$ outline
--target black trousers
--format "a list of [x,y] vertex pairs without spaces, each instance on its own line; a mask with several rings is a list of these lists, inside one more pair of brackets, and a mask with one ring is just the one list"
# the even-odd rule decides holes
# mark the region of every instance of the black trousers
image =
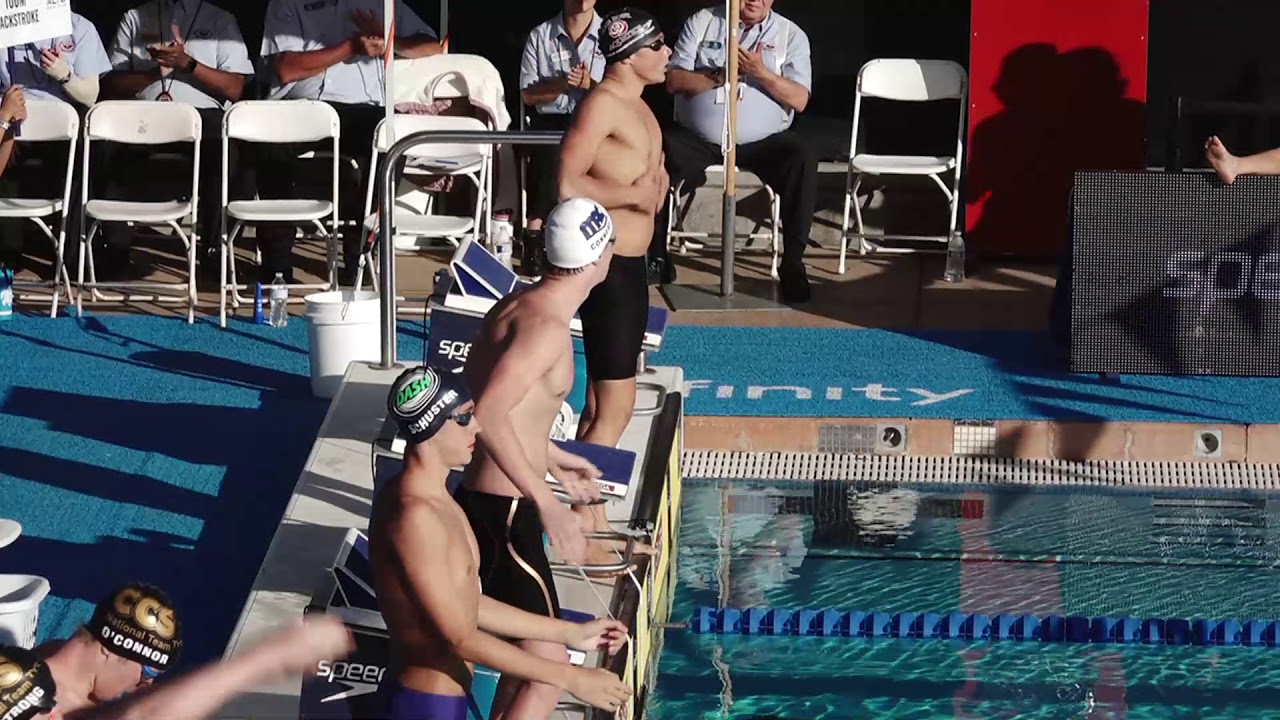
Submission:
[[[559,202],[558,176],[560,145],[530,145],[521,147],[528,160],[526,182],[528,207],[527,212],[529,219],[544,219]],[[567,131],[572,119],[572,115],[562,114],[542,114],[534,113],[530,119],[527,126],[529,130],[550,131]]]
[[[66,142],[48,142],[14,146],[11,164],[0,177],[0,192],[4,197],[38,199],[62,199],[65,188],[67,161],[70,144]],[[23,252],[33,252],[54,259],[54,250],[47,237],[28,219],[0,219],[0,262],[16,270],[20,269]],[[74,179],[69,203],[66,209],[68,222],[65,249],[68,257],[73,257],[77,247],[80,188],[80,163],[78,158],[72,169]],[[56,217],[44,219],[56,238],[60,220]]]
[[[385,108],[375,105],[348,105],[331,103],[341,120],[340,153],[358,161],[359,171],[354,173],[345,158],[339,162],[340,218],[344,223],[354,220],[360,225],[343,229],[344,282],[353,280],[364,240],[363,221],[364,198],[367,191],[366,179],[372,170],[368,167],[374,133],[378,124],[385,116]],[[314,145],[260,145],[254,148],[258,195],[262,199],[329,199],[332,194],[331,160],[300,160],[298,156],[310,150],[330,150],[331,140]],[[293,282],[292,246],[297,226],[291,223],[272,223],[257,225],[257,237],[262,256],[261,276],[269,283],[276,273],[281,273],[287,281]]]
[[[101,187],[101,193],[95,196],[110,200],[141,201],[188,200],[194,154],[189,143],[154,146],[141,146],[95,143],[92,170],[95,184]],[[197,215],[199,238],[197,257],[207,272],[216,268],[219,258],[217,251],[221,233],[222,120],[225,112],[219,108],[201,108],[202,138],[200,146],[201,164],[198,185],[199,193]],[[231,143],[228,153],[229,174],[228,187],[231,200],[251,198],[250,183],[240,169],[237,143]],[[101,243],[114,257],[128,249],[131,242],[131,230],[122,223],[104,224],[100,231]]]
[[[817,158],[796,131],[789,129],[756,142],[739,145],[737,149],[737,166],[755,174],[779,195],[783,242],[782,267],[801,266],[804,251],[809,239],[817,192]],[[692,131],[678,124],[674,124],[664,129],[663,142],[667,169],[672,189],[683,181],[685,192],[690,191],[706,182],[705,170],[707,166],[723,163],[723,159],[719,145],[708,142]],[[651,258],[663,258],[659,264],[671,268],[670,261],[666,256],[668,206],[664,204],[655,221],[655,236],[650,252]]]

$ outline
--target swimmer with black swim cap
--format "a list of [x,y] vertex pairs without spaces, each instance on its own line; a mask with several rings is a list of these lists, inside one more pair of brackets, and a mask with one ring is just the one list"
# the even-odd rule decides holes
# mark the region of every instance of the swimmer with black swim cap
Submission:
[[[586,197],[600,203],[612,217],[617,237],[614,257],[607,276],[579,308],[589,385],[586,406],[578,427],[578,440],[615,448],[631,420],[637,394],[637,367],[648,322],[649,299],[648,252],[654,236],[655,215],[666,200],[670,180],[664,166],[662,133],[658,121],[641,96],[646,87],[664,82],[671,52],[654,17],[641,10],[628,7],[603,16],[599,32],[601,50],[607,62],[604,76],[583,101],[561,143],[560,197]],[[585,506],[578,508],[583,526],[590,531],[609,530],[602,508]],[[609,542],[592,542],[586,561],[591,564],[606,564],[616,557]]]
[[46,663],[32,651],[16,647],[0,647],[0,720],[33,720],[53,717],[53,713],[56,706],[56,683]]
[[[540,681],[605,709],[615,709],[626,698],[626,685],[612,672],[547,662],[485,632],[489,631],[509,637],[554,640],[584,649],[617,649],[626,638],[625,626],[610,620],[579,625],[548,617],[536,617],[482,597],[478,572],[482,553],[464,513],[448,492],[447,481],[451,469],[469,464],[481,427],[473,412],[475,405],[460,372],[430,366],[408,369],[392,384],[387,407],[407,442],[402,473],[377,490],[370,522],[370,555],[378,602],[391,639],[393,664],[384,677],[382,692],[389,720],[466,720],[473,663],[480,662],[506,676]],[[486,537],[484,553],[492,553],[495,537]]]
[[89,621],[69,639],[45,643],[36,649],[37,654],[44,657],[59,687],[58,710],[65,715],[117,699],[148,685],[157,677],[175,665],[180,655],[183,642],[181,625],[169,596],[159,588],[141,583],[130,583],[115,589],[98,603]]

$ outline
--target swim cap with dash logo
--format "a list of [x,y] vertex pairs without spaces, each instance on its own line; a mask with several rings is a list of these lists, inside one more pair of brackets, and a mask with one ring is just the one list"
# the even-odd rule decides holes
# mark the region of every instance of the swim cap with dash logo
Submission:
[[157,587],[141,583],[131,583],[116,590],[98,605],[85,629],[113,654],[163,672],[175,664],[182,650],[182,630],[169,596]]
[[416,444],[427,441],[440,431],[456,409],[472,399],[462,375],[462,367],[451,371],[427,366],[410,369],[401,374],[393,384],[388,399],[388,410],[397,423],[403,436],[411,443]]

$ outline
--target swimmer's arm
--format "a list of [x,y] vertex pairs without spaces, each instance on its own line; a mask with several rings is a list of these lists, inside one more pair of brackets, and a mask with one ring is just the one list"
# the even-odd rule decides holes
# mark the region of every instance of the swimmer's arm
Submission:
[[590,172],[596,161],[598,151],[604,140],[610,136],[618,124],[621,110],[617,105],[599,94],[591,93],[575,113],[570,129],[564,136],[561,147],[559,175],[559,197],[561,201],[577,197],[589,198],[611,209],[615,208],[646,212],[652,209],[653,199],[644,197],[645,193],[637,193],[635,185],[605,181],[591,176]]
[[569,631],[576,626],[566,621],[527,612],[482,595],[479,602],[478,623],[480,629],[498,636],[524,640],[546,641],[561,644],[569,644]]
[[511,343],[495,366],[483,390],[475,400],[474,414],[484,431],[479,438],[500,469],[522,494],[540,507],[559,502],[545,480],[545,474],[538,474],[532,466],[511,421],[511,413],[538,379],[551,369],[559,349],[557,344],[549,342],[536,326],[526,326],[516,330]]
[[423,547],[443,548],[449,542],[456,542],[440,524],[434,514],[422,507],[405,509],[391,528],[392,540],[399,552],[412,593],[454,653],[465,661],[482,664],[502,673],[563,688],[567,683],[565,664],[549,662],[483,631],[480,626],[480,609],[489,600],[474,590],[480,602],[469,602],[470,598],[458,596],[457,587],[475,588],[475,577],[461,577],[463,566],[456,563],[442,567],[439,557],[449,557],[450,553],[425,554],[414,550]]
[[313,672],[319,660],[343,658],[354,648],[350,633],[332,618],[305,622],[294,628],[279,632],[241,654],[224,661],[211,662],[196,670],[158,685],[134,692],[116,701],[65,714],[65,720],[155,720],[165,718],[196,720],[210,717],[238,695],[296,673]]

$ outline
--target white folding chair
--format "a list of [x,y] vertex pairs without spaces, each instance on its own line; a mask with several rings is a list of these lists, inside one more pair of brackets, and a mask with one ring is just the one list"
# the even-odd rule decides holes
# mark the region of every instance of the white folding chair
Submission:
[[[951,61],[908,59],[876,59],[868,62],[859,70],[850,140],[846,190],[842,227],[839,273],[845,272],[848,239],[858,239],[860,255],[869,250],[879,252],[916,252],[914,248],[888,247],[873,240],[937,241],[945,244],[955,232],[957,222],[967,100],[967,74],[961,66]],[[953,99],[960,101],[955,153],[951,156],[912,156],[863,154],[856,151],[864,96],[899,102],[929,102]],[[857,196],[863,177],[868,176],[926,176],[932,179],[942,191],[948,202],[950,214],[948,233],[941,236],[896,235],[880,233],[872,235],[865,232]],[[950,188],[940,176],[947,172],[954,173]],[[856,223],[856,232],[848,232],[851,209]]]
[[[668,247],[680,254],[687,254],[688,250],[703,250],[703,244],[689,241],[689,238],[706,239],[720,234],[704,232],[682,230],[683,218],[694,195],[690,192],[683,207],[681,207],[680,194],[683,188],[683,180],[671,187],[668,194],[668,219],[667,223]],[[748,242],[758,239],[768,239],[771,243],[771,276],[777,280],[779,257],[781,251],[780,232],[780,207],[778,195],[769,185],[761,181],[760,184],[767,194],[770,211],[770,224],[766,231],[749,232],[744,236],[735,234],[734,238],[745,237]],[[705,172],[709,174],[725,172],[724,165],[707,166]]]
[[[52,243],[55,255],[52,280],[46,282],[14,283],[15,292],[32,287],[52,287],[50,317],[56,317],[60,295],[64,289],[71,304],[71,285],[64,263],[64,252],[70,201],[80,126],[79,115],[69,103],[49,100],[32,100],[27,103],[27,120],[23,123],[21,136],[16,139],[19,144],[57,142],[68,142],[68,152],[63,192],[60,198],[0,198],[0,218],[29,220],[39,228]],[[18,296],[24,298],[46,299],[45,295],[23,292]],[[47,221],[54,217],[58,216],[56,237]]]
[[[228,294],[235,309],[248,300],[238,293],[244,286],[238,284],[235,259],[235,240],[247,224],[278,222],[314,225],[314,234],[303,233],[303,239],[314,238],[327,241],[327,284],[289,284],[290,289],[337,289],[337,262],[340,238],[339,197],[340,119],[333,107],[324,102],[309,100],[243,101],[232,106],[224,116],[222,138],[221,272],[220,325],[225,328]],[[283,199],[231,201],[229,195],[229,148],[232,140],[269,144],[315,143],[330,140],[333,148],[324,150],[332,163],[332,194],[329,200]]]
[[[200,171],[201,118],[195,108],[187,104],[171,102],[129,100],[101,102],[91,108],[85,120],[80,235],[81,251],[78,266],[76,301],[78,312],[82,312],[84,289],[88,287],[95,301],[143,300],[161,302],[187,302],[188,323],[194,322],[194,311],[197,298],[195,276],[197,237],[198,180]],[[122,201],[90,199],[91,144],[96,141],[153,146],[187,142],[194,146],[189,200],[151,201]],[[187,277],[185,283],[166,283],[133,281],[100,283],[96,280],[91,241],[103,223],[124,223],[149,227],[171,227],[185,246],[187,257]],[[99,292],[100,287],[128,289],[185,290],[185,296],[160,295],[138,296],[124,295],[110,296]],[[146,173],[145,166],[125,169],[115,168],[114,172]],[[83,282],[86,263],[89,271],[89,283]]]
[[[465,237],[481,238],[483,223],[490,209],[493,146],[486,143],[433,143],[416,146],[406,153],[405,175],[466,177],[474,184],[477,194],[474,210],[470,217],[429,214],[420,214],[410,207],[398,206],[392,220],[395,249],[401,253],[410,253],[424,249],[434,240],[445,239],[456,248]],[[477,118],[451,116],[409,115],[399,114],[394,116],[394,134],[397,139],[417,132],[449,130],[488,131],[486,124]],[[367,183],[365,210],[366,232],[374,232],[380,223],[388,220],[377,216],[374,205],[377,176],[371,176]],[[385,118],[376,128],[370,167],[376,167],[380,156],[388,151],[392,145]],[[376,283],[376,244],[366,246],[361,267],[357,270],[356,289],[362,289],[364,267],[368,266]]]

